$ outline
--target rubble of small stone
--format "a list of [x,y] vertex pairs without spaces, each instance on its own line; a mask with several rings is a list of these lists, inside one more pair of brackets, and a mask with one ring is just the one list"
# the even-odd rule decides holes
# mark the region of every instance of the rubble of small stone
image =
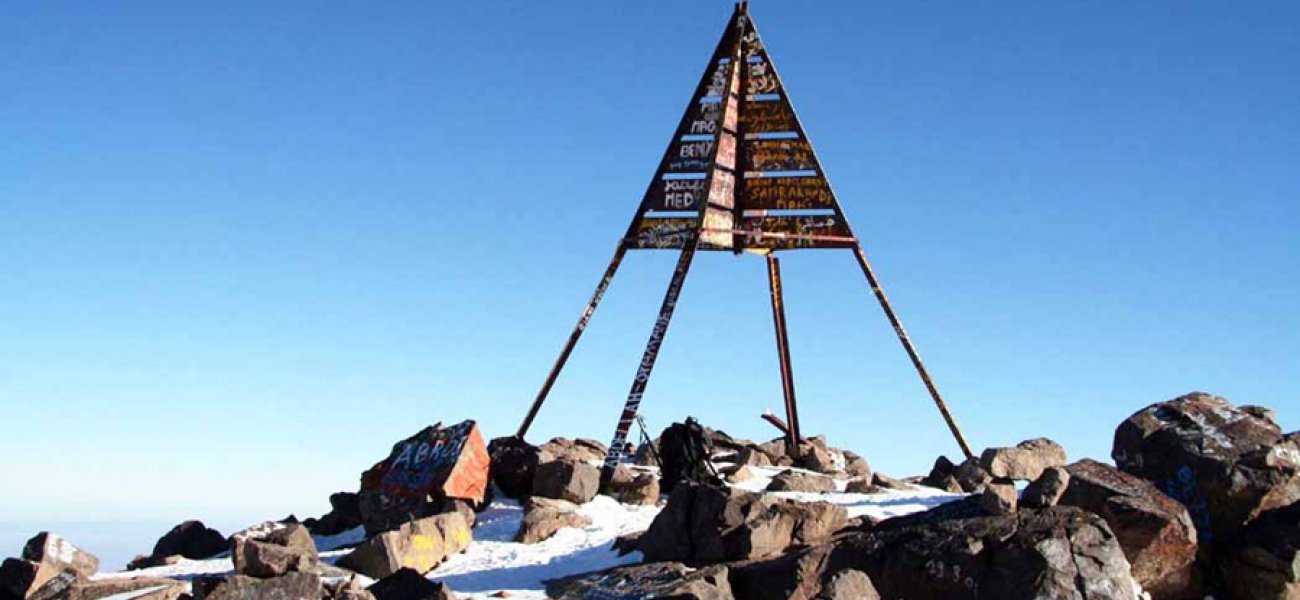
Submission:
[[[132,560],[131,569],[147,569],[228,555],[231,571],[172,579],[147,575],[103,577],[97,558],[51,532],[40,533],[0,566],[0,600],[315,598],[362,600],[457,598],[446,583],[429,579],[437,566],[474,545],[476,514],[493,495],[518,501],[523,510],[512,540],[523,547],[543,544],[563,531],[592,526],[583,509],[595,500],[658,508],[648,527],[613,544],[632,563],[585,573],[560,573],[545,586],[549,598],[819,599],[1074,598],[1085,600],[1300,599],[1300,434],[1284,434],[1267,408],[1232,405],[1219,396],[1195,393],[1144,407],[1118,425],[1110,464],[1089,457],[1071,461],[1063,447],[1045,437],[990,448],[957,463],[941,455],[924,477],[897,479],[874,471],[863,457],[813,436],[792,445],[784,437],[757,443],[703,427],[708,468],[666,484],[659,469],[681,464],[671,442],[682,430],[665,429],[668,447],[641,446],[602,483],[600,470],[607,448],[594,440],[557,438],[536,446],[514,437],[483,441],[475,423],[433,425],[394,445],[388,456],[361,475],[359,489],[333,494],[328,514],[302,521],[267,521],[227,537],[197,521],[185,521],[163,535],[150,553]],[[874,494],[923,489],[941,490],[961,499],[902,516],[854,517],[833,499],[842,494]],[[324,558],[312,538],[355,534],[353,545]]]

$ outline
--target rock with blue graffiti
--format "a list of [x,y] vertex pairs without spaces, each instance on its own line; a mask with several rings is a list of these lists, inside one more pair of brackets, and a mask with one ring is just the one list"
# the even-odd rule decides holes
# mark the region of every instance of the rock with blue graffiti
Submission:
[[1246,411],[1234,406],[1222,397],[1196,392],[1145,407],[1120,424],[1115,434],[1112,456],[1120,469],[1154,483],[1161,491],[1185,505],[1196,528],[1203,556],[1208,557],[1216,545],[1230,541],[1254,518],[1264,511],[1288,505],[1300,499],[1300,441],[1295,434],[1284,436],[1277,424],[1257,409]]
[[1228,599],[1274,600],[1287,600],[1300,597],[1300,503],[1294,503],[1285,507],[1265,512],[1252,522],[1226,552],[1219,566],[1224,582],[1224,590]]
[[445,428],[441,423],[427,427],[410,437],[395,444],[386,458],[362,474],[358,503],[363,523],[369,535],[391,530],[411,520],[456,509],[454,499],[478,505],[485,501],[489,479],[490,459],[486,444],[475,422],[469,420]]

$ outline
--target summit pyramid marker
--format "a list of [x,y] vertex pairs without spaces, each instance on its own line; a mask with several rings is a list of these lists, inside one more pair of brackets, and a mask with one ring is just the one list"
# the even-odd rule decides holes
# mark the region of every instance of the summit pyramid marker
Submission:
[[610,284],[627,250],[677,250],[681,252],[618,421],[602,473],[605,482],[624,454],[631,425],[635,419],[694,255],[699,251],[752,252],[766,256],[788,426],[787,445],[796,453],[800,436],[787,338],[777,252],[808,249],[851,249],[881,307],[963,453],[969,458],[973,454],[876,278],[857,237],[853,233],[744,2],[737,4],[630,224],[602,278],[516,434],[523,439]]

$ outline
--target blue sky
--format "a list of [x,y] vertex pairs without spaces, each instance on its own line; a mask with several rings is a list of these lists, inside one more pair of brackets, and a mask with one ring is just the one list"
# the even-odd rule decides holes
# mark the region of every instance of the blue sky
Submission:
[[[77,5],[9,2],[0,11],[0,418],[0,521],[203,519],[234,523],[323,512],[329,492],[356,487],[360,471],[385,455],[392,442],[434,421],[476,418],[490,436],[513,432],[627,224],[731,9],[730,3],[395,3],[380,7],[311,3]],[[1300,223],[1300,11],[1292,3],[910,3],[755,3],[751,8],[838,195],[940,388],[977,449],[1046,434],[1078,457],[1107,458],[1115,424],[1143,405],[1198,389],[1276,408],[1285,429],[1298,426]],[[804,429],[860,452],[886,473],[912,475],[955,447],[847,251],[788,253],[783,260],[794,367]],[[740,436],[765,439],[774,433],[757,415],[781,404],[763,261],[709,253],[692,270],[642,408],[655,429],[690,414]],[[534,428],[534,442],[559,434],[609,438],[676,257],[667,251],[631,254]]]

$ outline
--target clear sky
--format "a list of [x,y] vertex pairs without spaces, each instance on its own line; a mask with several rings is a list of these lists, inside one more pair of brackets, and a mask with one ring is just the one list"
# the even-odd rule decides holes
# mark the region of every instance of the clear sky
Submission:
[[[329,492],[347,489],[400,438],[434,422],[478,418],[489,437],[514,431],[626,226],[732,8],[725,2],[457,3],[135,3],[123,5],[9,2],[0,7],[0,408],[0,521],[204,519],[234,523],[323,512]],[[837,193],[940,388],[977,449],[1044,435],[1064,443],[1072,457],[1108,458],[1114,426],[1146,404],[1198,389],[1276,408],[1285,429],[1300,427],[1300,234],[1300,10],[1295,3],[781,3],[759,0],[750,6]],[[822,432],[895,476],[923,472],[937,454],[958,452],[847,251],[787,253],[783,261],[794,368],[806,434]],[[656,430],[689,414],[737,435],[766,439],[776,433],[757,416],[782,405],[762,259],[709,253],[692,270],[642,408]],[[609,438],[676,258],[672,251],[631,253],[531,435]]]

